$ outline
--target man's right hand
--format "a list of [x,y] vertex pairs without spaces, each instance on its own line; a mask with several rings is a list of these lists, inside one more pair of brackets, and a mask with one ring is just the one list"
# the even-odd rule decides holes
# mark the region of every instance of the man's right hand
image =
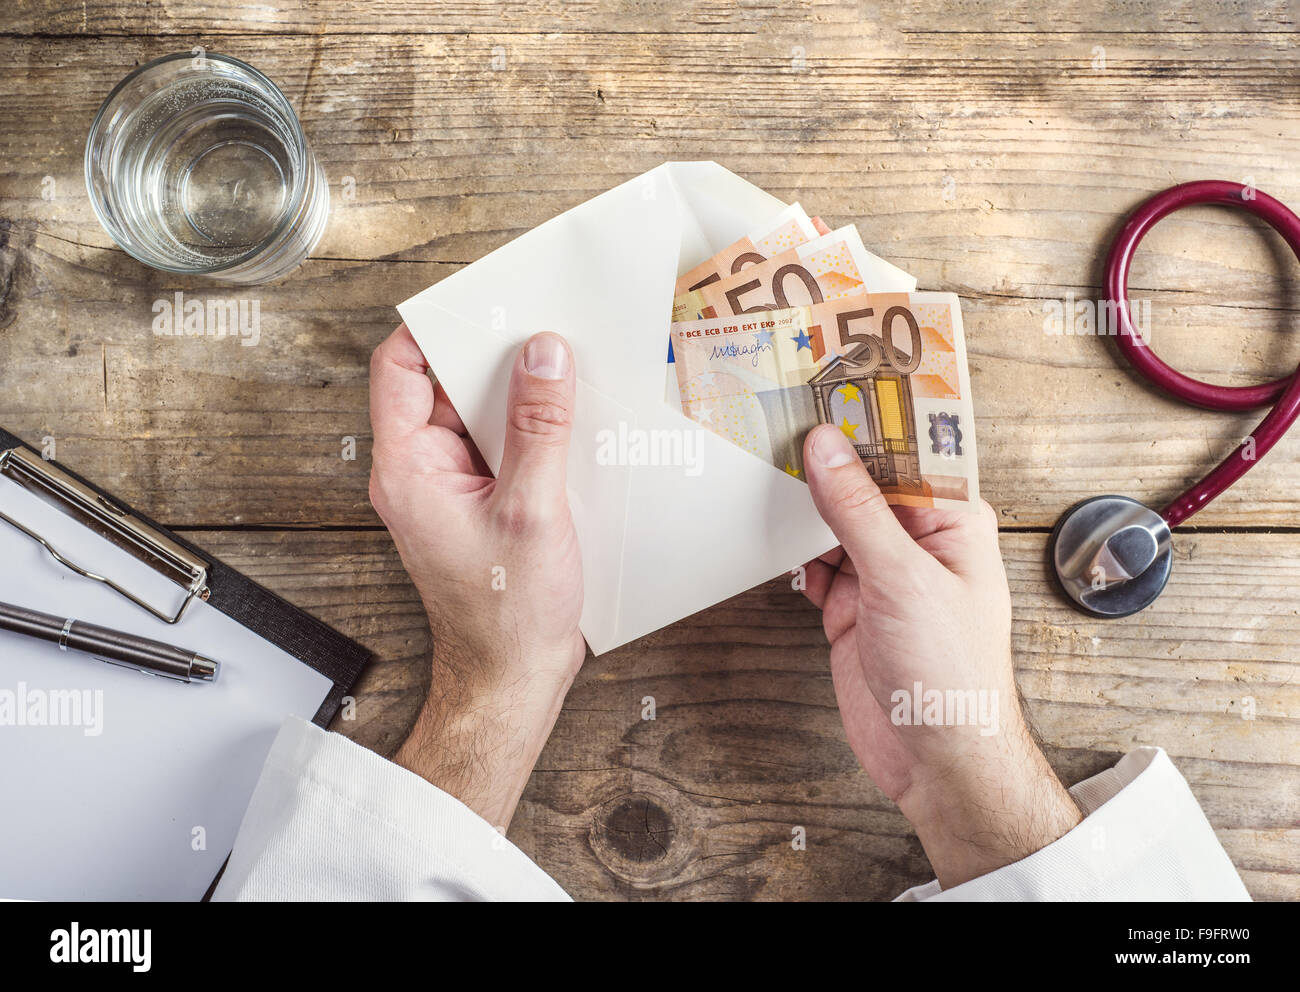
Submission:
[[[943,887],[949,888],[1019,860],[1059,838],[1080,822],[1080,813],[1033,740],[1019,703],[1010,654],[1010,597],[998,547],[995,513],[984,503],[978,513],[890,506],[839,428],[825,424],[812,431],[804,444],[807,476],[817,508],[841,542],[841,547],[808,565],[807,596],[822,610],[836,694],[850,745],[873,780],[912,822]],[[982,727],[967,706],[966,723],[954,726],[913,719],[925,711],[926,693],[936,689],[943,700],[956,691],[987,703]]]

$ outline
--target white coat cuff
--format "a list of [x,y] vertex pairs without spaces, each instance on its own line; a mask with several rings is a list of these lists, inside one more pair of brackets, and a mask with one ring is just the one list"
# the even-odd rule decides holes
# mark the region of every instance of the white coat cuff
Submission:
[[568,900],[566,893],[515,846],[461,802],[407,770],[338,735],[293,716],[283,723],[269,754],[238,833],[230,860],[213,897],[219,900]]
[[1053,843],[1022,860],[945,891],[936,881],[907,890],[896,901],[1243,900],[1250,897],[1185,780],[1161,748],[1141,747],[1126,755],[1113,767],[1069,789],[1086,819]]

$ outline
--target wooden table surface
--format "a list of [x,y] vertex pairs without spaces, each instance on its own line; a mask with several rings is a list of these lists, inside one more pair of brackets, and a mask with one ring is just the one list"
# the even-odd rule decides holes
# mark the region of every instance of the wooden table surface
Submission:
[[[1293,4],[988,0],[883,3],[683,0],[462,2],[10,0],[0,20],[0,424],[38,446],[54,438],[57,457],[373,649],[379,658],[360,686],[356,719],[334,728],[386,754],[405,737],[427,684],[428,624],[369,501],[368,354],[398,321],[394,305],[544,220],[666,160],[711,159],[835,224],[857,223],[869,247],[918,276],[921,287],[962,295],[985,495],[998,509],[1014,600],[1016,674],[1051,761],[1068,784],[1101,770],[1137,744],[1160,744],[1172,754],[1255,898],[1300,898],[1300,437],[1294,432],[1260,466],[1175,536],[1176,568],[1166,595],[1142,615],[1108,623],[1082,618],[1052,592],[1043,549],[1056,515],[1082,496],[1121,491],[1159,506],[1227,453],[1259,417],[1195,411],[1157,395],[1128,372],[1107,340],[1045,334],[1044,301],[1099,296],[1099,259],[1126,212],[1174,182],[1213,177],[1251,183],[1300,208],[1300,57]],[[909,825],[858,768],[839,725],[818,616],[781,578],[585,665],[525,795],[510,836],[578,899],[884,899],[931,875]],[[100,101],[134,65],[195,46],[253,61],[290,96],[331,180],[332,220],[314,256],[282,284],[240,290],[150,271],[115,247],[93,217],[81,177],[84,137]],[[1297,265],[1281,239],[1237,212],[1202,207],[1165,220],[1142,247],[1131,281],[1133,297],[1150,301],[1156,350],[1180,369],[1221,383],[1255,383],[1296,367]],[[261,343],[153,336],[153,302],[176,293],[261,300]],[[657,720],[642,720],[642,697],[656,697]],[[793,828],[806,829],[807,850],[792,848]]]

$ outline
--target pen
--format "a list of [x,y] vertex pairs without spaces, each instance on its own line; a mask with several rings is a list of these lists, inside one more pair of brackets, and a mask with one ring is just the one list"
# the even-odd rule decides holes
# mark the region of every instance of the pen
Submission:
[[0,602],[0,629],[29,636],[56,644],[63,651],[72,650],[88,653],[106,662],[185,682],[213,682],[218,675],[219,663],[196,653],[143,637],[72,619],[67,619]]

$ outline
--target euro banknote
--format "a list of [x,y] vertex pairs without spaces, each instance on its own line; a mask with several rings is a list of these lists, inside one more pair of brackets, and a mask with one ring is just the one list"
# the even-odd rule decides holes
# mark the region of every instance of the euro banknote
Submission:
[[791,205],[712,257],[679,276],[675,288],[674,297],[679,296],[740,271],[743,267],[765,261],[769,258],[830,232],[820,218],[810,218],[801,206],[797,203]]
[[910,292],[916,288],[916,280],[902,270],[867,251],[855,226],[847,226],[793,248],[677,297],[674,301],[672,320],[676,322],[799,306],[870,292]]
[[810,305],[673,323],[671,331],[682,412],[700,424],[797,478],[804,478],[803,441],[818,423],[833,424],[844,432],[891,504],[971,508],[979,502],[976,445],[963,329],[958,297],[947,293],[899,292],[850,295]]

